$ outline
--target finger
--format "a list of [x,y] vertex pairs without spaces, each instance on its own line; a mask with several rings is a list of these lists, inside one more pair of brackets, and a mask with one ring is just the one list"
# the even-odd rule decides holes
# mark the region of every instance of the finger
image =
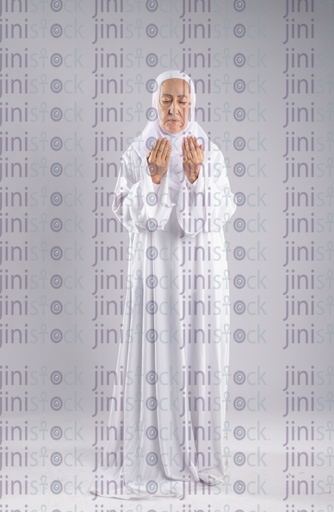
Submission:
[[187,156],[189,161],[192,162],[197,158],[196,152],[195,148],[193,144],[192,137],[188,137],[187,146]]
[[194,149],[194,152],[195,150],[197,154],[200,148],[200,146],[197,141],[196,137],[192,137],[192,145]]
[[163,154],[165,147],[167,143],[167,139],[163,138],[160,142],[159,149],[158,147],[157,154],[158,158],[163,158]]
[[196,151],[198,147],[199,147],[195,136],[192,136],[191,139],[192,146],[195,148]]
[[161,139],[160,136],[157,140],[153,149],[153,155],[152,155],[155,160],[156,160],[159,153],[160,147],[163,139]]
[[203,144],[199,145],[199,154],[203,160],[204,157],[204,154],[203,145],[201,145]]
[[185,151],[188,153],[190,152],[189,137],[185,137],[184,142]]
[[197,142],[196,138],[194,137],[193,136],[191,148],[193,157],[195,162],[199,163],[203,160],[204,156],[204,154],[202,144],[200,146]]
[[189,137],[188,141],[189,153],[190,151],[191,155],[195,155],[196,154],[195,149],[195,148],[192,137]]
[[168,139],[167,138],[163,138],[161,142],[160,147],[161,151],[164,151],[164,149],[168,143]]
[[183,157],[184,161],[187,161],[189,158],[189,151],[188,144],[186,136],[183,141],[182,149]]
[[198,154],[202,154],[203,152],[203,146],[202,144],[198,144],[197,142],[197,146],[196,151],[197,149]]
[[171,155],[172,150],[170,146],[172,145],[168,144],[168,146],[165,158],[165,165],[168,167]]
[[157,162],[160,166],[163,162],[164,164],[164,152],[166,144],[166,140],[164,139],[163,139],[159,147],[157,157]]
[[190,150],[194,147],[193,138],[192,136],[188,136],[187,139],[187,143]]
[[163,148],[162,155],[162,157],[165,161],[166,159],[170,148],[170,144],[168,140],[166,140],[166,142]]
[[151,151],[151,159],[152,161],[156,160],[157,152],[158,149],[160,145],[160,139],[159,137],[156,141],[154,148]]

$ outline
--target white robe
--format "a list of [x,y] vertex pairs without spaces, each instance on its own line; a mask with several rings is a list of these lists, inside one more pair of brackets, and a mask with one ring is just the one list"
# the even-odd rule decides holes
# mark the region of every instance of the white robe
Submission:
[[117,368],[125,370],[126,380],[115,384],[109,422],[110,437],[106,450],[110,458],[101,471],[101,477],[92,482],[91,492],[101,495],[126,499],[156,497],[182,497],[186,491],[203,482],[212,485],[222,481],[226,467],[223,459],[224,435],[230,328],[229,315],[230,302],[225,240],[222,226],[233,214],[236,208],[231,191],[222,152],[212,143],[210,163],[203,166],[197,179],[192,185],[182,172],[171,164],[160,185],[154,185],[148,174],[147,162],[132,146],[124,153],[115,191],[114,213],[128,230],[130,236],[128,280],[132,284],[127,290],[125,311],[122,327],[123,335],[118,355]]

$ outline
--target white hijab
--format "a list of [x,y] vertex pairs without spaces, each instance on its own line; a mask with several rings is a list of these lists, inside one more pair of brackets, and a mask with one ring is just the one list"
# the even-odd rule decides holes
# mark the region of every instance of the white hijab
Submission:
[[[209,150],[210,144],[207,135],[195,119],[196,94],[194,84],[189,76],[176,70],[170,70],[160,74],[155,81],[152,81],[152,107],[148,112],[148,116],[153,120],[149,120],[141,135],[134,140],[133,147],[140,156],[145,160],[148,153],[154,146],[157,138],[167,137],[170,141],[172,149],[172,153],[170,163],[170,169],[173,171],[169,174],[173,181],[173,174],[176,182],[180,182],[184,175],[182,163],[182,146],[183,138],[188,135],[192,135],[196,137],[198,143],[203,145],[205,156],[204,165],[209,157]],[[184,80],[189,84],[190,92],[190,103],[191,103],[188,123],[184,130],[176,134],[172,134],[164,130],[159,123],[159,101],[162,82],[173,78],[178,78]]]

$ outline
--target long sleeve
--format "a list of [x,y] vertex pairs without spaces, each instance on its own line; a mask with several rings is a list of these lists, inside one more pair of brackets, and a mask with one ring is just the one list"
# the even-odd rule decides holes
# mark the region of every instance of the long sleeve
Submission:
[[223,156],[221,152],[217,151],[215,160],[206,165],[205,169],[202,168],[197,179],[192,185],[185,176],[180,191],[179,199],[176,208],[177,218],[180,226],[187,235],[194,236],[202,231],[220,231],[222,227],[232,216],[236,209],[236,205],[234,201],[234,194],[231,192],[230,185]]
[[138,155],[130,149],[123,155],[121,163],[120,171],[114,192],[113,211],[116,216],[129,232],[133,232],[137,233],[143,230],[153,231],[158,229],[163,231],[170,216],[173,205],[169,197],[168,190],[168,180],[164,177],[159,186],[155,186],[147,172],[147,165],[146,161],[142,161]]

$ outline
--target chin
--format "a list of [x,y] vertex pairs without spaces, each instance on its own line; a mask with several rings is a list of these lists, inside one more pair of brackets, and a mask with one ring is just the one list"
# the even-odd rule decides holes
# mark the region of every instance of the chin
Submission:
[[184,128],[183,126],[177,125],[173,126],[174,125],[170,126],[163,126],[164,130],[171,134],[174,134],[182,132]]
[[166,130],[167,132],[171,134],[175,134],[179,133],[183,131],[183,129],[176,129],[172,130]]

